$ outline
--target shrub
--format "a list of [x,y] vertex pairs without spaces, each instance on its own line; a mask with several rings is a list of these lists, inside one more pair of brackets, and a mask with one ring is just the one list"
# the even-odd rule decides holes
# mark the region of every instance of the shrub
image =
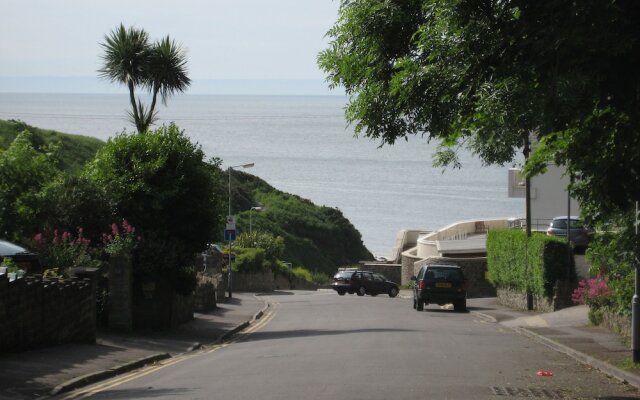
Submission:
[[114,256],[130,256],[141,238],[135,234],[135,228],[128,223],[127,220],[123,219],[120,228],[115,222],[111,226],[111,233],[107,234],[108,233],[103,234],[103,241],[105,252],[110,255]]
[[269,269],[269,264],[265,264],[265,252],[263,249],[255,248],[239,248],[235,250],[236,254],[235,262],[232,264],[235,271],[242,273],[262,272]]
[[494,230],[489,232],[487,240],[487,259],[489,280],[498,287],[505,287],[529,292],[543,296],[551,296],[555,282],[565,280],[575,280],[575,268],[572,257],[569,265],[567,254],[569,250],[566,242],[561,239],[540,234],[535,234],[527,239],[526,233],[520,230]]
[[292,270],[292,274],[298,278],[309,282],[313,282],[313,276],[311,272],[307,269],[303,267],[299,266],[298,267],[294,267]]
[[69,268],[78,267],[99,267],[101,264],[96,250],[90,247],[90,241],[83,237],[83,228],[77,228],[77,235],[74,237],[69,231],[59,232],[56,228],[50,236],[39,232],[33,239],[33,247],[38,252],[40,261],[45,269],[57,269],[57,274],[65,274]]

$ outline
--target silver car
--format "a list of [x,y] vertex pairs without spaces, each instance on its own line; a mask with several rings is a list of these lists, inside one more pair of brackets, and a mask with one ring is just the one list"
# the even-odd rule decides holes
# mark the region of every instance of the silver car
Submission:
[[[569,232],[569,240],[576,248],[585,249],[588,245],[594,232],[591,228],[586,227],[580,218],[576,216],[570,216],[568,219],[567,216],[560,216],[553,218],[547,231],[547,235],[552,236],[567,237],[567,232]],[[569,230],[567,227],[569,221]]]

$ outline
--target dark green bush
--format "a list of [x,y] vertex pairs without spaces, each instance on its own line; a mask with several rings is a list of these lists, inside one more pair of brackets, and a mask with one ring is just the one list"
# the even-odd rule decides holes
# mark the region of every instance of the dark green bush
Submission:
[[238,272],[243,273],[263,272],[270,269],[270,262],[269,264],[265,262],[265,250],[258,248],[238,248],[235,250],[236,254],[235,262],[233,264],[233,269]]
[[567,243],[561,239],[535,233],[528,239],[525,232],[518,230],[512,229],[508,230],[493,230],[489,232],[487,240],[488,275],[491,282],[498,287],[505,287],[525,291],[544,296],[548,296],[552,294],[553,287],[556,281],[575,280],[575,267],[572,257],[569,263]]

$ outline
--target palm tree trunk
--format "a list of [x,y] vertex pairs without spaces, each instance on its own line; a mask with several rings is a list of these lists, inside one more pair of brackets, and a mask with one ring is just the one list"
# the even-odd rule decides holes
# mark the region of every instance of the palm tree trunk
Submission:
[[133,112],[134,122],[138,130],[139,132],[140,130],[140,118],[137,109],[137,104],[135,99],[134,88],[134,84],[133,82],[130,78],[128,81],[128,85],[130,97],[130,101],[132,106]]

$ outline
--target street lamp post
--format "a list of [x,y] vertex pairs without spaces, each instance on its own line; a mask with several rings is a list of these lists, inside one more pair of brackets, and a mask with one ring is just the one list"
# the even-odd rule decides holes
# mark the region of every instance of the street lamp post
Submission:
[[[233,234],[228,235],[228,274],[228,297],[232,299],[232,242],[234,238],[235,234],[235,225],[234,222],[232,228]],[[248,163],[228,167],[228,201],[228,215],[227,222],[233,221],[231,203],[231,171],[236,168],[250,168],[254,166],[254,163]]]

